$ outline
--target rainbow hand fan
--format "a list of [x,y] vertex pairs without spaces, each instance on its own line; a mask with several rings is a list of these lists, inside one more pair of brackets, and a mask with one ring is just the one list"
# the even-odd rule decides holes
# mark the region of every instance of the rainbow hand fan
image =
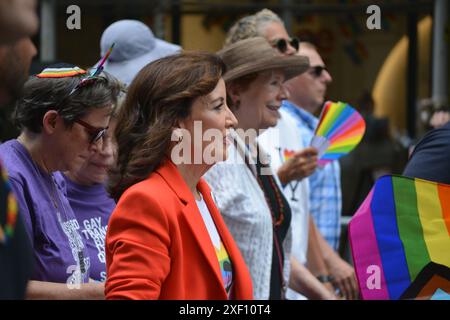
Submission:
[[333,102],[326,102],[321,114],[318,125],[315,131],[315,135],[311,142],[311,146],[318,149],[318,162],[321,167],[330,162],[338,159],[342,156],[347,154],[357,146],[363,137],[365,130],[365,121],[359,113],[348,104],[341,102]]

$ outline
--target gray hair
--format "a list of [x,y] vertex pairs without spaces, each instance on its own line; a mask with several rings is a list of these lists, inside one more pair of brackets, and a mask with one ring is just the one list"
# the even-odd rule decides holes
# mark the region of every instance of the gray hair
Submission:
[[24,86],[22,98],[17,103],[11,118],[20,130],[27,129],[34,133],[41,133],[43,117],[48,110],[56,110],[63,119],[67,126],[71,127],[76,120],[81,118],[87,114],[94,108],[100,109],[108,106],[115,105],[122,87],[121,83],[114,77],[104,71],[94,83],[81,88],[71,95],[69,94],[75,86],[80,83],[82,77],[78,76],[58,78],[40,78],[32,75],[27,81]]
[[116,119],[125,101],[126,96],[127,92],[127,88],[126,88],[125,84],[121,83],[122,85],[118,97],[117,95],[117,100],[114,106],[113,107],[111,114],[111,118]]
[[279,23],[284,26],[284,24],[280,17],[272,11],[268,9],[264,9],[254,14],[243,17],[236,22],[230,29],[227,34],[225,41],[225,47],[240,40],[259,36],[263,36],[264,28],[268,23]]

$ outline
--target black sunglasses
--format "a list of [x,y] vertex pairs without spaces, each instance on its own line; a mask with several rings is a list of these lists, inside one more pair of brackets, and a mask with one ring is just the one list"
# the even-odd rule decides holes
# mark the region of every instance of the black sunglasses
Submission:
[[103,138],[106,133],[108,129],[108,127],[104,128],[97,128],[80,119],[78,119],[74,121],[84,127],[90,136],[90,144],[93,144],[97,142],[102,138]]
[[271,42],[272,46],[277,48],[281,53],[285,53],[288,49],[288,44],[289,44],[297,51],[299,50],[300,42],[300,40],[299,39],[294,37],[288,40],[284,39],[277,39]]
[[324,70],[327,71],[327,68],[324,66],[320,66],[321,65],[317,66],[313,66],[309,68],[309,73],[313,75],[314,77],[319,78]]

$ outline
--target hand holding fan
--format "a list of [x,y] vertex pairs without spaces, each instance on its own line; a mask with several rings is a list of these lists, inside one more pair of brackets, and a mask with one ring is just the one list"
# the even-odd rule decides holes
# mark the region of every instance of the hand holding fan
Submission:
[[333,102],[326,102],[321,114],[318,125],[315,131],[315,134],[310,145],[318,149],[318,164],[322,166],[347,154],[357,146],[363,137],[365,130],[365,121],[359,113],[348,104],[341,102]]

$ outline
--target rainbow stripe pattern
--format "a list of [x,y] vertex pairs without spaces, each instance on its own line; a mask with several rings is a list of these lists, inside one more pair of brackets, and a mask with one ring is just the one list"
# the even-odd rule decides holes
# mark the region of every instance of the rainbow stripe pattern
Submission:
[[227,251],[221,240],[220,242],[220,248],[215,247],[216,254],[219,262],[221,272],[224,285],[226,291],[229,296],[230,296],[233,282],[233,276],[231,260],[230,259]]
[[79,75],[86,74],[85,70],[78,67],[68,67],[64,68],[46,68],[40,73],[36,75],[36,77],[41,78],[60,78],[77,76]]
[[17,201],[12,192],[7,174],[0,161],[0,190],[1,204],[2,206],[0,210],[5,212],[6,216],[6,222],[4,226],[0,225],[0,244],[7,244],[11,240],[14,235],[17,220],[18,212],[18,206]]
[[349,226],[349,235],[354,263],[361,294],[363,299],[405,299],[425,298],[432,299],[436,297],[450,299],[450,185],[445,185],[418,179],[396,176],[384,176],[377,181],[367,197],[352,219]]
[[323,166],[330,162],[338,159],[342,156],[347,154],[357,146],[363,137],[365,130],[365,122],[361,115],[353,108],[348,104],[341,102],[335,102],[327,101],[324,106],[313,138],[310,145],[318,149],[319,166]]
[[287,161],[294,156],[295,152],[296,151],[285,149],[283,151],[283,157],[285,162]]

